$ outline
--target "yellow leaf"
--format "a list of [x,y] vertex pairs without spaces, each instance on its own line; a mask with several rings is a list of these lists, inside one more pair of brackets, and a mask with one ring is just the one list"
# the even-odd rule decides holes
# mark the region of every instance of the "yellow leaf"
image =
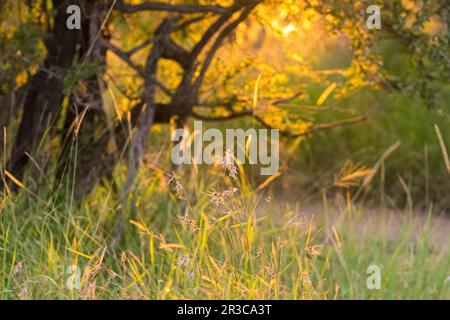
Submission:
[[337,86],[336,82],[333,82],[333,83],[329,85],[325,91],[323,92],[319,98],[316,103],[318,106],[322,106],[324,102],[328,99],[329,95],[334,91]]
[[19,187],[23,189],[27,189],[24,184],[20,181],[13,175],[8,171],[6,170],[4,170],[5,175],[15,184]]
[[278,172],[272,175],[268,178],[261,184],[257,187],[257,189],[258,191],[266,187],[273,181],[281,175],[281,174],[282,173]]
[[86,254],[83,253],[71,248],[66,248],[73,253],[75,253],[75,254],[83,257],[90,260],[91,258],[92,260],[92,256],[90,256]]

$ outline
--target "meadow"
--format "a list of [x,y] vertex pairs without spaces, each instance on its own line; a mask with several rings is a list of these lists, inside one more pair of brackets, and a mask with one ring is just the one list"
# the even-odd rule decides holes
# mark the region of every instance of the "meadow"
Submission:
[[[250,0],[137,1],[133,0],[0,0],[0,300],[27,299],[300,299],[450,299],[450,70],[448,4],[444,1],[389,0],[367,7],[366,1]],[[182,142],[192,142],[198,133],[193,121],[219,135],[231,129],[279,132],[280,148],[250,155],[257,141],[245,136],[241,141],[242,160],[254,158],[256,165],[232,160],[223,165],[192,162],[190,156],[177,163],[171,155],[177,145],[172,133],[183,129],[193,134]],[[264,176],[261,158],[273,160],[275,170]]]
[[[62,182],[55,193],[43,185],[36,194],[23,188],[18,194],[4,195],[0,203],[1,261],[0,283],[2,299],[450,299],[450,279],[449,220],[430,205],[427,211],[415,210],[413,206],[401,210],[379,207],[374,209],[336,198],[330,199],[324,191],[321,202],[286,201],[280,194],[267,188],[272,181],[265,181],[257,187],[248,181],[242,166],[238,179],[225,176],[222,166],[194,168],[181,177],[173,176],[149,162],[142,174],[145,178],[140,185],[126,215],[122,241],[112,250],[107,248],[111,242],[111,231],[117,222],[116,214],[119,204],[113,196],[115,187],[108,185],[100,186],[81,206],[72,200],[69,183]],[[368,268],[374,264],[380,271],[380,289],[370,289]],[[125,179],[123,171],[117,170],[118,181]]]

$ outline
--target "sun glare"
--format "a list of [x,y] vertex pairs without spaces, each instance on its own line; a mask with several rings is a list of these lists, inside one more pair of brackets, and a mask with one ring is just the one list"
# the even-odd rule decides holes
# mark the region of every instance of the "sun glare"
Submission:
[[282,32],[284,36],[289,36],[290,33],[294,31],[295,31],[296,27],[292,24],[290,24],[284,28]]

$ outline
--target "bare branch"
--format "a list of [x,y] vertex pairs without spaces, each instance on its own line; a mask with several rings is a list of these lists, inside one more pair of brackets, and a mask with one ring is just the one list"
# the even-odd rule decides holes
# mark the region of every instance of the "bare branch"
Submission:
[[191,52],[193,59],[196,59],[203,49],[214,35],[218,31],[222,28],[233,14],[241,9],[243,5],[241,4],[236,4],[228,8],[226,12],[224,13],[208,28],[199,41],[194,47]]
[[276,106],[280,104],[287,103],[303,95],[304,92],[303,91],[299,91],[290,97],[286,98],[279,99],[273,102],[272,104]]
[[[109,42],[105,41],[103,41],[103,45],[110,50],[117,56],[125,62],[141,76],[145,78],[145,73],[143,69],[132,61],[129,54],[128,53],[123,51]],[[159,87],[166,95],[171,96],[173,95],[173,93],[161,83],[155,79],[152,79],[153,83]]]
[[197,16],[182,22],[178,25],[174,27],[174,31],[184,30],[186,28],[190,25],[201,21],[205,19],[208,15],[202,14],[198,16]]
[[171,4],[151,2],[146,2],[139,4],[134,5],[125,3],[123,0],[118,0],[116,3],[115,8],[120,11],[126,13],[133,13],[145,11],[164,11],[168,12],[189,13],[208,13],[221,14],[226,12],[226,8],[221,6],[211,5],[191,5]]
[[245,8],[241,14],[237,19],[226,26],[220,33],[217,37],[207,55],[201,68],[200,73],[195,82],[193,86],[193,95],[196,96],[200,87],[204,77],[216,53],[221,46],[224,39],[242,22],[247,18],[252,11],[262,0],[257,0],[252,2]]
[[133,48],[126,52],[127,56],[130,57],[132,56],[139,51],[150,45],[153,41],[151,38],[144,41],[139,45]]
[[122,60],[125,62],[141,76],[144,76],[144,70],[138,65],[133,62],[128,54],[124,51],[123,51],[111,43],[107,41],[102,41],[102,45],[104,46],[111,51]]
[[366,121],[368,117],[364,116],[360,116],[360,117],[351,118],[349,119],[345,119],[329,123],[318,124],[312,127],[308,134],[314,133],[321,130],[330,129],[343,126],[360,123]]
[[253,116],[253,110],[247,110],[249,109],[238,112],[230,113],[230,114],[223,116],[212,117],[208,116],[204,116],[199,114],[194,111],[192,111],[192,116],[199,120],[208,121],[221,121],[233,119],[248,116]]
[[[347,119],[339,120],[334,122],[328,123],[324,123],[315,125],[307,131],[300,133],[293,133],[289,131],[285,130],[280,130],[280,133],[285,136],[292,138],[311,135],[312,134],[324,130],[344,126],[358,123],[363,122],[367,119],[365,116]],[[251,116],[257,121],[264,126],[271,129],[277,129],[266,122],[261,116],[254,114],[254,111],[250,109],[245,110],[241,111],[228,114],[229,115],[215,117],[205,116],[199,114],[193,111],[191,115],[197,119],[205,121],[221,121],[239,118],[242,117]]]
[[[310,129],[304,132],[298,133],[293,133],[289,131],[285,130],[280,130],[280,133],[285,136],[292,138],[311,135],[312,134],[324,130],[344,126],[358,123],[366,121],[366,116],[361,116],[363,117],[358,117],[347,119],[336,121],[335,122],[319,124],[315,125]],[[263,125],[267,127],[273,129],[277,129],[267,123],[264,119],[254,114],[254,118]]]

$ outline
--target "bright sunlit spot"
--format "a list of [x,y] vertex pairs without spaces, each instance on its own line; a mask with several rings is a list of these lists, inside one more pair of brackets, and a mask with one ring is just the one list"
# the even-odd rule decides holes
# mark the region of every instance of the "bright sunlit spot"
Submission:
[[292,24],[290,24],[284,28],[282,32],[285,37],[286,35],[286,37],[290,35],[290,33],[296,30],[296,27]]

